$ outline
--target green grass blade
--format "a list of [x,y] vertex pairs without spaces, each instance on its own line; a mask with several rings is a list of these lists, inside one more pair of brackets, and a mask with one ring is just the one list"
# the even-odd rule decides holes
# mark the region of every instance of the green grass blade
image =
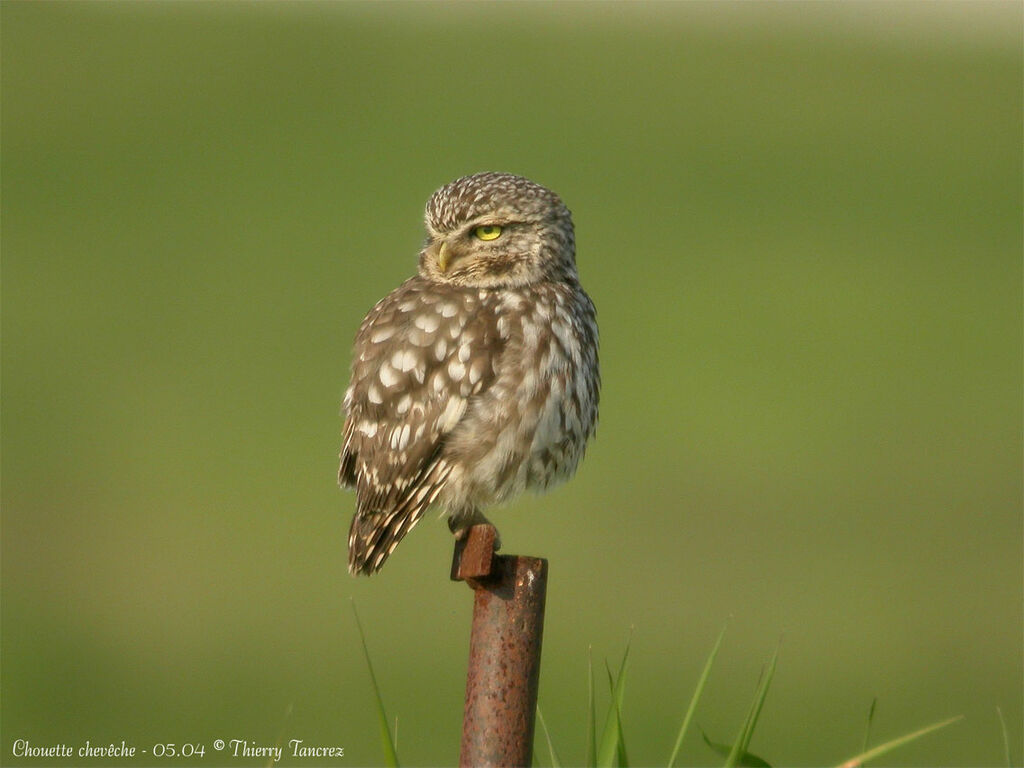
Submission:
[[624,681],[625,669],[624,658],[623,665],[620,669],[619,676],[613,686],[610,668],[606,667],[612,692],[612,702],[614,709],[616,734],[615,765],[619,768],[628,768],[629,764],[626,748],[622,720],[622,712],[624,697]]
[[756,700],[756,705],[742,745],[743,751],[746,752],[752,737],[757,722],[762,710],[764,702],[775,672],[776,668],[779,649],[777,648],[769,664],[768,668],[761,686],[760,693]]
[[611,692],[611,699],[599,743],[596,765],[600,768],[609,768],[614,765],[618,749],[617,741],[618,735],[618,729],[615,724],[614,689],[614,682],[606,660],[605,665]]
[[702,694],[721,644],[727,627],[727,625],[722,629],[702,671],[679,730],[668,764],[668,768],[673,768],[676,759],[692,719],[698,702]]
[[592,652],[592,645],[588,649],[588,707],[587,752],[585,764],[588,768],[595,768],[596,764],[596,726],[594,680]]
[[625,684],[627,659],[629,655],[629,644],[627,644],[617,678],[613,678],[610,668],[606,662],[606,666],[611,692],[611,699],[597,756],[597,767],[602,768],[612,768],[617,765],[623,765],[624,749],[621,740],[622,729],[621,724],[621,715]]
[[[744,753],[739,758],[737,765],[743,768],[773,768],[768,762],[757,756],[749,753]],[[730,755],[732,751],[732,746],[714,742],[701,730],[702,737],[706,745],[721,756],[726,757]]]
[[1005,764],[1007,768],[1012,768],[1012,764],[1008,733],[1005,720],[1001,708],[997,706],[996,709],[998,717],[1000,722],[1003,740]]
[[617,760],[619,768],[628,768],[629,763],[627,755],[623,727],[622,714],[624,706],[624,699],[626,672],[626,665],[631,641],[631,637],[627,644],[616,681],[614,694],[615,718],[617,732]]
[[[279,749],[281,747],[288,723],[294,707],[294,702],[290,702],[286,710],[283,723],[277,739],[274,746]],[[264,768],[273,768],[274,760],[272,755]]]
[[876,711],[877,701],[877,697],[874,697],[869,710],[862,746],[862,753],[867,751],[869,742],[871,728]]
[[776,668],[777,658],[779,652],[777,648],[759,683],[752,706],[740,734],[734,743],[733,748],[726,760],[725,767],[730,768],[740,765],[741,758],[748,753],[748,748]]
[[962,715],[935,723],[880,745],[847,760],[840,764],[839,768],[859,768],[867,761],[881,756],[937,730],[944,728],[964,718]]
[[377,683],[371,661],[365,636],[353,599],[351,605],[360,637],[365,658],[376,698],[379,730],[382,747],[385,755],[385,762],[389,768],[399,768],[399,764],[395,745],[392,738],[388,721],[379,687]]
[[537,709],[537,715],[541,725],[549,751],[552,768],[561,768],[561,762],[554,747],[549,731],[546,725],[540,706],[538,704]]
[[622,704],[621,699],[616,699],[616,720],[618,731],[618,744],[617,759],[619,768],[628,768],[629,764],[623,727],[621,713],[622,715]]

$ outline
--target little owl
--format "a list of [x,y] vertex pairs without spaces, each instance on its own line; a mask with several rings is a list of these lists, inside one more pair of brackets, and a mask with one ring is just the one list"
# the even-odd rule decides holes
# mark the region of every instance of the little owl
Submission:
[[459,178],[435,192],[424,209],[427,239],[418,259],[418,273],[377,303],[361,323],[354,344],[350,383],[344,398],[345,422],[339,476],[340,484],[356,488],[357,504],[348,539],[350,573],[374,574],[430,505],[438,503],[448,515],[450,529],[460,538],[472,525],[486,521],[482,508],[509,500],[525,489],[541,490],[573,475],[596,425],[599,393],[598,336],[595,307],[580,285],[575,260],[574,231],[570,211],[555,193],[520,176],[488,172]]

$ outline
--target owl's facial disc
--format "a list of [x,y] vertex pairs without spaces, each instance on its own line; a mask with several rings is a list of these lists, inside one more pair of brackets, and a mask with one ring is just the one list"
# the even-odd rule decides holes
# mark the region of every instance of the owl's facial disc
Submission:
[[465,258],[481,255],[476,246],[487,247],[483,244],[490,244],[502,237],[505,227],[499,224],[480,224],[453,234],[442,237],[437,248],[437,266],[442,274],[448,274],[456,262]]
[[437,267],[442,275],[449,275],[457,263],[464,260],[469,254],[463,243],[451,238],[442,238],[436,248],[436,259]]

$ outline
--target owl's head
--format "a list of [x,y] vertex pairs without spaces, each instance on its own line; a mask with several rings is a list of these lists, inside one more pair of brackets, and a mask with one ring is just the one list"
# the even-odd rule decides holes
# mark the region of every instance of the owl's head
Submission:
[[569,210],[555,193],[522,177],[504,173],[486,172],[457,179],[436,191],[426,205],[425,220],[428,237],[419,259],[419,274],[430,280],[456,285],[484,288],[518,287],[546,280],[562,280],[576,276],[574,230]]

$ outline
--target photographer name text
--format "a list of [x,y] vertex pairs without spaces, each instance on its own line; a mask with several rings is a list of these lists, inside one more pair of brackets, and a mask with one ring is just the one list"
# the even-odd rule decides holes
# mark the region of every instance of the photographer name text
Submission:
[[[204,758],[208,752],[205,743],[155,743],[142,750],[122,740],[118,743],[94,744],[90,741],[76,745],[62,743],[39,745],[24,739],[15,739],[12,748],[13,756],[19,758],[81,758],[105,759],[114,758],[129,759],[143,756],[161,758]],[[331,745],[311,745],[300,739],[291,739],[284,745],[266,745],[253,741],[237,739],[215,739],[209,754],[237,758],[272,758],[273,762],[279,762],[283,757],[306,758],[344,757],[344,747]]]

